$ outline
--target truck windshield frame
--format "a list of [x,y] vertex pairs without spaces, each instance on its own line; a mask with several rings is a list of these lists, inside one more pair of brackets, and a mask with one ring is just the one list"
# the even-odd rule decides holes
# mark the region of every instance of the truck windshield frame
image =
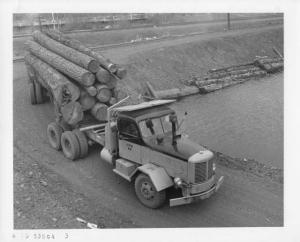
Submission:
[[164,134],[168,134],[172,133],[172,124],[169,119],[169,113],[168,115],[164,115],[159,117],[155,117],[151,118],[153,125],[154,134],[152,134],[150,130],[146,125],[146,119],[139,121],[138,124],[142,138],[148,138],[152,136],[162,135]]

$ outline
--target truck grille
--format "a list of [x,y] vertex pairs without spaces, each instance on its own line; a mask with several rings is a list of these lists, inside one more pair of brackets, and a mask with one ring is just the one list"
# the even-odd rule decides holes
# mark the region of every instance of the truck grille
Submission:
[[210,160],[206,162],[199,163],[195,163],[195,183],[200,183],[205,181],[211,178],[213,174],[213,159]]

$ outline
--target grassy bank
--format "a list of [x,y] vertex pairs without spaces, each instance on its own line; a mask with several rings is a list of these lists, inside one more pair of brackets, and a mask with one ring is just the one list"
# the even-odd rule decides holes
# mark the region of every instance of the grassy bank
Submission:
[[127,61],[126,67],[128,71],[127,83],[134,89],[141,93],[141,86],[148,80],[157,90],[183,86],[183,81],[190,79],[194,76],[203,76],[209,69],[216,68],[220,68],[252,61],[257,56],[276,56],[271,47],[276,46],[280,52],[283,52],[283,28],[278,28],[261,32],[223,37],[194,42],[190,42],[174,46],[163,47],[156,49],[137,53],[130,56]]

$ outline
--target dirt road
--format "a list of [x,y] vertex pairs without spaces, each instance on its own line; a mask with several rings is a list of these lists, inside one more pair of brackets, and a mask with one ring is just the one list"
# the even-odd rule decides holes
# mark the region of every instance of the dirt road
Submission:
[[[79,228],[84,226],[76,221],[76,217],[82,218],[103,228],[110,227],[194,227],[259,226],[283,226],[283,185],[268,178],[258,176],[236,169],[230,169],[224,166],[219,166],[218,174],[225,176],[225,181],[219,192],[209,199],[190,205],[171,208],[166,205],[157,211],[146,208],[139,203],[134,194],[133,186],[113,173],[110,166],[99,158],[100,147],[94,147],[87,158],[73,162],[66,159],[62,153],[51,149],[47,141],[46,130],[48,123],[54,120],[53,106],[49,103],[34,106],[30,105],[25,67],[23,63],[15,63],[13,70],[14,74],[13,83],[14,97],[13,101],[14,127],[14,186],[15,228]],[[148,44],[142,44],[137,47],[125,47],[104,51],[107,55],[121,63],[126,63],[127,59],[132,53],[171,45],[175,45],[179,42],[188,42],[221,35],[248,33],[255,32],[274,27],[264,27],[260,29],[244,30],[178,39],[173,41],[164,41]]]

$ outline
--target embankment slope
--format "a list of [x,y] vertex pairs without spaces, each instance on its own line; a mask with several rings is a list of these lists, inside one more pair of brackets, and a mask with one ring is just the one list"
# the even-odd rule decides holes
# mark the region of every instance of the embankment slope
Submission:
[[205,74],[209,69],[216,68],[220,68],[233,65],[250,62],[257,56],[276,56],[272,49],[274,45],[282,54],[283,50],[283,27],[277,27],[279,28],[267,29],[264,31],[240,33],[238,32],[234,35],[205,39],[198,39],[193,42],[181,43],[177,45],[165,46],[163,45],[159,48],[137,52],[127,57],[125,64],[128,71],[127,82],[132,88],[140,93],[143,85],[147,80],[154,85],[155,89],[164,89],[183,86],[183,81],[190,79],[194,76],[200,76]]

